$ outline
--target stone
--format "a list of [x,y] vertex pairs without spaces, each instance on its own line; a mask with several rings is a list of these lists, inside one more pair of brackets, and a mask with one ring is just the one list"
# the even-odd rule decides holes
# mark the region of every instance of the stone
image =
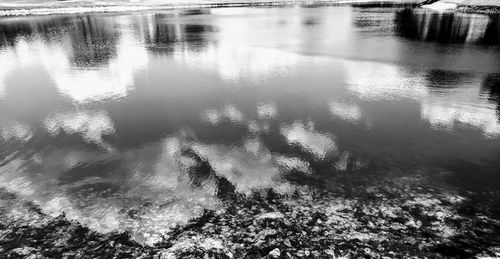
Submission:
[[260,220],[271,219],[271,220],[278,219],[283,219],[285,215],[280,212],[266,212],[268,213],[263,213],[259,214],[256,218],[256,220]]
[[277,258],[281,256],[281,251],[277,248],[273,249],[270,253],[269,251],[269,256],[273,258]]

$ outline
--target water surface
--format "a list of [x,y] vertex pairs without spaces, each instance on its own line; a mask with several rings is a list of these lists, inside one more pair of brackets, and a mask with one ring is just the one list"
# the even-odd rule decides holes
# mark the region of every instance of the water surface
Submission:
[[269,190],[286,195],[306,186],[328,190],[339,182],[365,178],[422,175],[439,175],[437,183],[459,190],[484,191],[499,189],[500,127],[500,16],[424,12],[420,10],[377,9],[355,9],[347,7],[322,7],[318,8],[226,8],[153,13],[107,14],[5,18],[0,19],[0,188],[38,205],[44,213],[54,216],[62,214],[100,232],[129,231],[136,240],[150,244],[160,240],[161,234],[208,209],[218,208],[228,193],[248,195]]

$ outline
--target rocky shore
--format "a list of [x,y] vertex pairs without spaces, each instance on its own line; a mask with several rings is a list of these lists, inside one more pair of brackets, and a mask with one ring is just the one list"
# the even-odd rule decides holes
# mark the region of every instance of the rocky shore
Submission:
[[2,258],[69,258],[73,257],[86,258],[106,257],[127,258],[324,258],[398,258],[500,256],[500,223],[497,193],[490,192],[474,193],[460,193],[447,191],[438,187],[429,187],[428,180],[421,177],[402,177],[389,180],[377,179],[364,180],[349,184],[340,184],[330,192],[304,187],[291,196],[284,197],[271,192],[257,192],[252,197],[237,195],[225,198],[225,206],[215,210],[206,210],[201,217],[192,219],[187,225],[179,226],[164,236],[163,240],[152,246],[141,245],[130,238],[127,233],[98,233],[76,222],[67,221],[63,216],[52,218],[41,213],[36,206],[26,201],[20,201],[14,196],[4,191],[0,197],[3,210],[0,214],[0,254]]

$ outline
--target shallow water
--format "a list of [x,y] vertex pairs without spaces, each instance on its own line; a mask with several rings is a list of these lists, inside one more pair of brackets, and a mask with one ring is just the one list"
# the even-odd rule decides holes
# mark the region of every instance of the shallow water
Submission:
[[62,214],[100,232],[129,231],[136,240],[151,244],[161,239],[160,235],[209,209],[218,208],[227,193],[234,192],[246,195],[271,189],[285,195],[305,187],[332,189],[336,182],[373,176],[439,175],[439,183],[460,190],[479,191],[500,189],[500,125],[500,16],[431,13],[418,10],[379,9],[355,9],[347,7],[323,7],[318,8],[230,8],[177,11],[173,12],[1,18],[0,26],[0,187],[22,199],[34,202],[44,213],[54,216]]

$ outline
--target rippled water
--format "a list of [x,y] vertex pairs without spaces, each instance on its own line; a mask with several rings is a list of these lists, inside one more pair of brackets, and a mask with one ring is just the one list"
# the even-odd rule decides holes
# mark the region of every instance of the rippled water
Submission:
[[223,8],[156,13],[108,14],[6,18],[0,19],[0,187],[22,199],[33,201],[43,212],[53,216],[63,214],[100,232],[127,230],[137,240],[151,244],[172,227],[202,213],[203,209],[217,208],[228,193],[250,194],[270,189],[285,195],[305,186],[329,189],[337,182],[376,175],[390,178],[394,175],[439,174],[444,184],[464,190],[498,190],[500,178],[500,21],[499,16],[432,13],[416,10],[376,9],[356,9],[345,7],[316,8]]

